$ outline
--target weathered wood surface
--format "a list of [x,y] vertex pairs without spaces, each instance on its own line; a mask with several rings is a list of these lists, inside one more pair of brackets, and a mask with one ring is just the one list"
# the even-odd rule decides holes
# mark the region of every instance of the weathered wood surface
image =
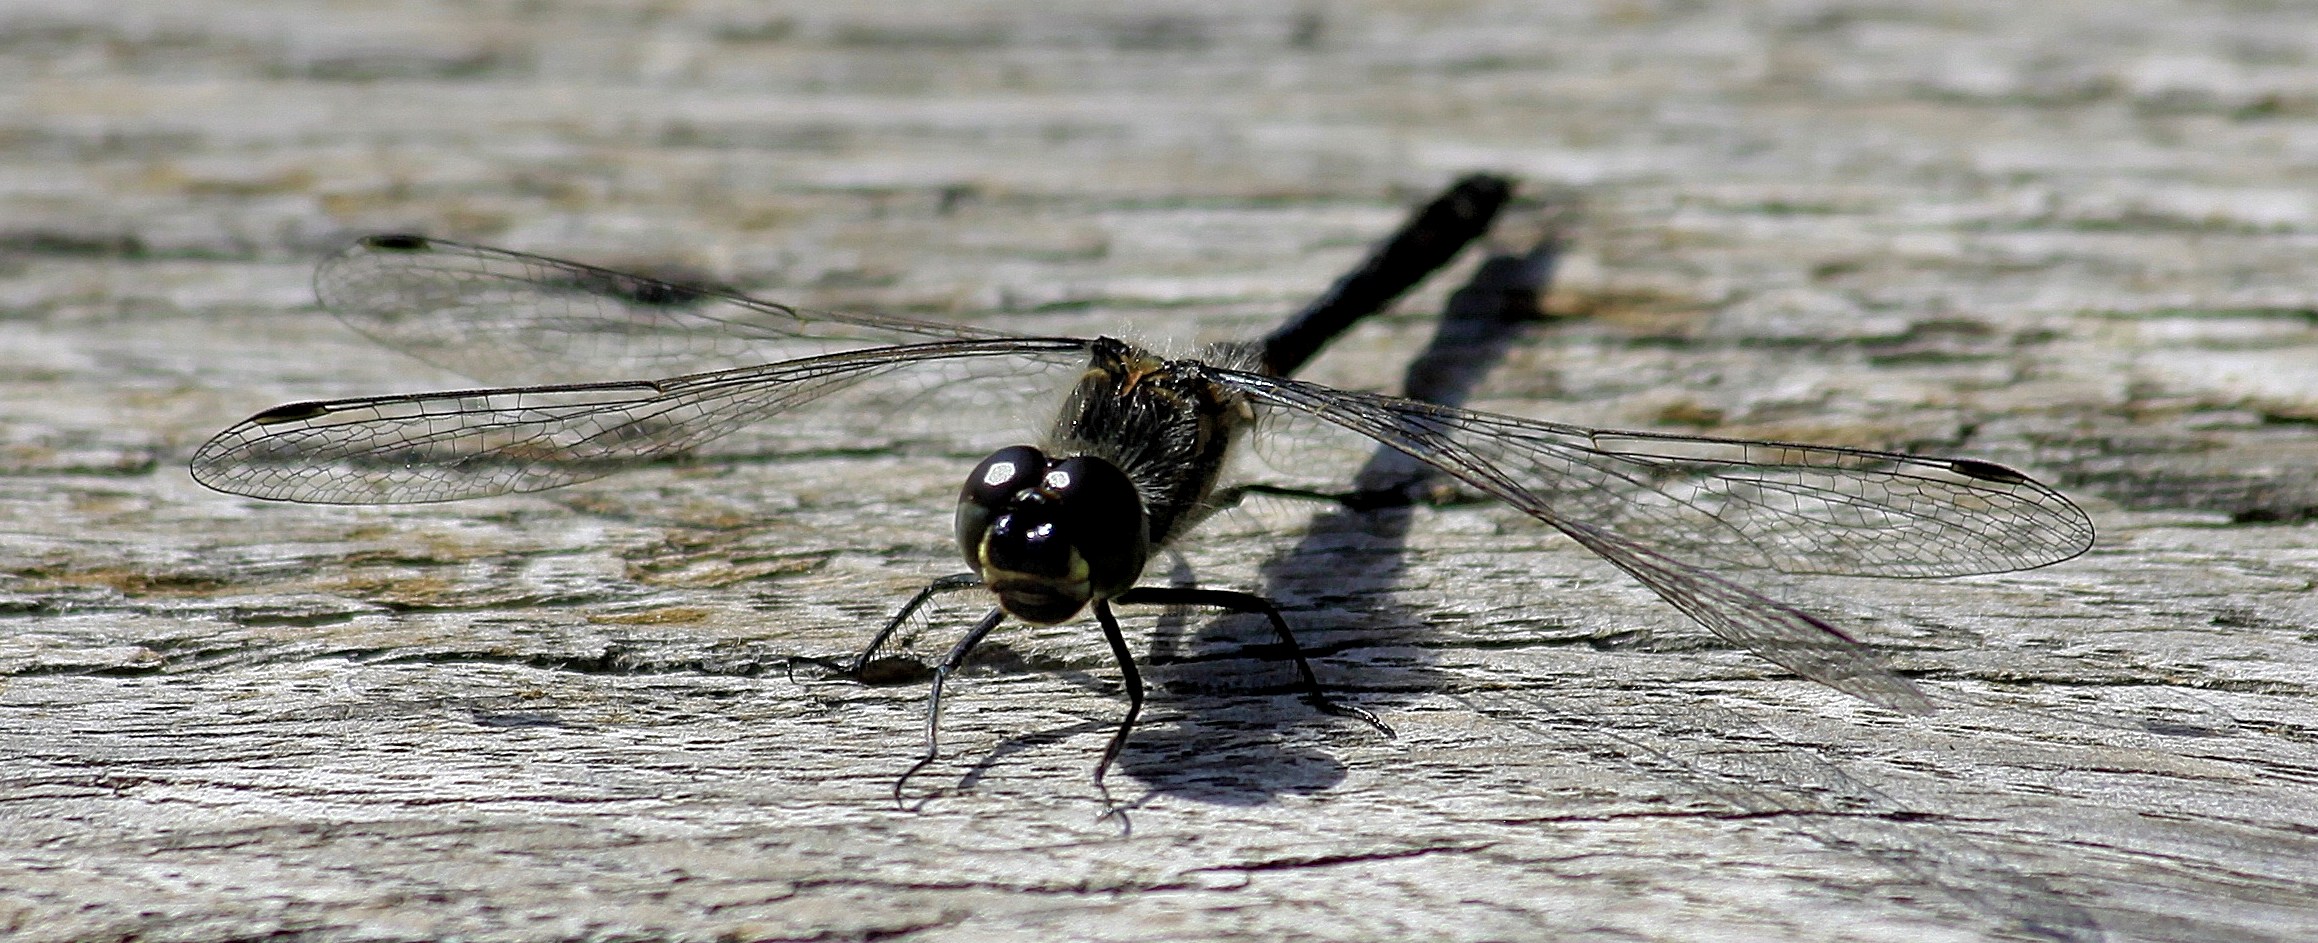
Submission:
[[[0,929],[12,939],[466,938],[2299,940],[2318,936],[2318,653],[2312,419],[2318,416],[2318,9],[2265,2],[1241,5],[538,3],[352,4],[11,0],[0,15]],[[1158,693],[1111,786],[1132,804],[1132,836],[1105,820],[1085,774],[1121,707],[1107,653],[1087,626],[1005,631],[955,688],[944,759],[912,783],[932,801],[897,811],[886,791],[919,746],[922,688],[822,680],[795,659],[848,653],[922,579],[952,569],[947,503],[969,456],[846,452],[658,469],[540,496],[388,510],[275,506],[205,492],[182,471],[192,446],[249,411],[290,399],[458,385],[370,346],[313,311],[307,276],[317,255],[350,233],[406,227],[572,257],[695,272],[792,300],[1082,330],[1223,337],[1268,322],[1320,287],[1424,192],[1480,167],[1570,190],[1585,209],[1551,307],[1481,387],[1479,406],[1575,421],[1960,452],[2017,463],[2078,490],[2104,531],[2087,557],[2035,572],[1940,582],[1819,581],[1780,586],[1882,648],[1951,708],[1902,719],[1789,677],[1715,642],[1602,564],[1502,508],[1418,511],[1398,536],[1340,529],[1298,539],[1311,508],[1275,507],[1216,527],[1168,573],[1282,596],[1332,684],[1398,727],[1397,740],[1309,712],[1242,622],[1138,618]],[[1446,279],[1317,363],[1317,379],[1386,388],[1430,330]],[[958,607],[915,650],[937,653],[966,615]]]

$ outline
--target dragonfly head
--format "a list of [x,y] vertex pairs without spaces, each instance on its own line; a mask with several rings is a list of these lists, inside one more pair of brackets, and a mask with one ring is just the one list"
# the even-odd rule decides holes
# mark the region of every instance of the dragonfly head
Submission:
[[967,563],[998,596],[1000,608],[1024,621],[1042,625],[1062,622],[1078,614],[1088,603],[1124,593],[1139,577],[1150,552],[1147,515],[1133,483],[1115,464],[1101,458],[1081,455],[1057,460],[1030,446],[1013,446],[994,453],[979,464],[963,487],[956,517],[956,534]]

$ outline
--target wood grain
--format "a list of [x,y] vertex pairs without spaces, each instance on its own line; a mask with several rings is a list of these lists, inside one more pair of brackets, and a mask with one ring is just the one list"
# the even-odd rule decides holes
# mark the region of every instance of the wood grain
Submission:
[[[2266,2],[1201,4],[389,3],[17,0],[0,11],[0,934],[23,940],[433,939],[2290,940],[2318,937],[2318,637],[2315,633],[2318,303],[2308,279],[2318,215],[2318,11]],[[2015,464],[2072,489],[2104,531],[2085,558],[2027,573],[1942,581],[1800,580],[1763,584],[1878,646],[1947,707],[1903,718],[1794,679],[1698,630],[1612,569],[1508,509],[1472,505],[1353,520],[1283,501],[1215,522],[1156,574],[1280,598],[1333,688],[1394,724],[1397,739],[1309,711],[1246,620],[1144,613],[1130,623],[1155,694],[1112,780],[1134,829],[1105,818],[1086,774],[1123,705],[1108,654],[1089,625],[1003,630],[953,689],[943,759],[912,783],[923,804],[896,810],[887,791],[920,746],[923,686],[829,679],[809,659],[847,654],[922,580],[954,569],[948,505],[971,455],[897,446],[668,466],[537,496],[398,508],[313,508],[233,499],[193,485],[182,463],[209,433],[279,401],[463,385],[371,346],[317,311],[311,265],[351,234],[398,228],[731,283],[778,299],[1058,332],[1126,331],[1175,345],[1257,331],[1319,290],[1428,192],[1476,168],[1515,173],[1577,215],[1545,321],[1506,348],[1473,405],[1565,421],[1964,454]],[[1392,389],[1470,260],[1324,356],[1306,375],[1345,387]],[[945,609],[912,651],[933,658],[972,616]]]

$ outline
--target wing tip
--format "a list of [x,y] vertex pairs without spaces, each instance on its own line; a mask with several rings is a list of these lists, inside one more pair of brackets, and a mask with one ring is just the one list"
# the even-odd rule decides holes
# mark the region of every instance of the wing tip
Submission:
[[318,401],[300,401],[280,405],[260,411],[244,420],[245,424],[261,426],[307,420],[326,415],[333,410],[328,404]]
[[1894,673],[1881,680],[1898,682],[1876,686],[1872,696],[1851,692],[1877,706],[1908,716],[1926,716],[1939,711],[1939,705],[1925,692],[1912,682]]
[[1974,479],[2010,484],[2038,484],[2035,479],[2023,472],[2005,465],[1985,460],[1964,458],[1947,460],[1948,468],[1955,473]]
[[382,233],[363,236],[356,241],[357,245],[364,248],[395,252],[415,252],[426,251],[432,248],[433,243],[428,237],[413,233]]

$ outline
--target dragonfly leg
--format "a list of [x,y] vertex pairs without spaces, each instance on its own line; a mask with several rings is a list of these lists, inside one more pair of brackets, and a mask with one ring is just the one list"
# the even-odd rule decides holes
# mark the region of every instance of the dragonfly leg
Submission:
[[938,733],[942,693],[946,678],[960,667],[974,648],[1005,619],[1003,610],[993,608],[972,630],[959,640],[935,668],[929,691],[925,735],[926,746],[924,755],[903,773],[894,783],[893,794],[897,806],[905,806],[903,791],[907,781],[938,757]]
[[1138,668],[1131,655],[1116,619],[1107,601],[1096,601],[1093,608],[1106,640],[1121,669],[1129,706],[1116,731],[1104,750],[1094,771],[1093,778],[1098,790],[1102,792],[1106,807],[1113,806],[1103,782],[1108,768],[1122,752],[1143,706],[1145,690]]
[[1137,587],[1115,598],[1123,604],[1180,605],[1205,606],[1240,612],[1260,613],[1269,620],[1277,636],[1289,651],[1307,702],[1325,713],[1359,719],[1386,736],[1393,736],[1393,730],[1372,713],[1356,706],[1340,703],[1327,694],[1280,611],[1270,600],[1252,593],[1192,587]]
[[858,677],[877,653],[903,625],[936,595],[982,586],[982,579],[974,573],[960,573],[934,580],[910,599],[880,630],[849,666],[848,673]]

